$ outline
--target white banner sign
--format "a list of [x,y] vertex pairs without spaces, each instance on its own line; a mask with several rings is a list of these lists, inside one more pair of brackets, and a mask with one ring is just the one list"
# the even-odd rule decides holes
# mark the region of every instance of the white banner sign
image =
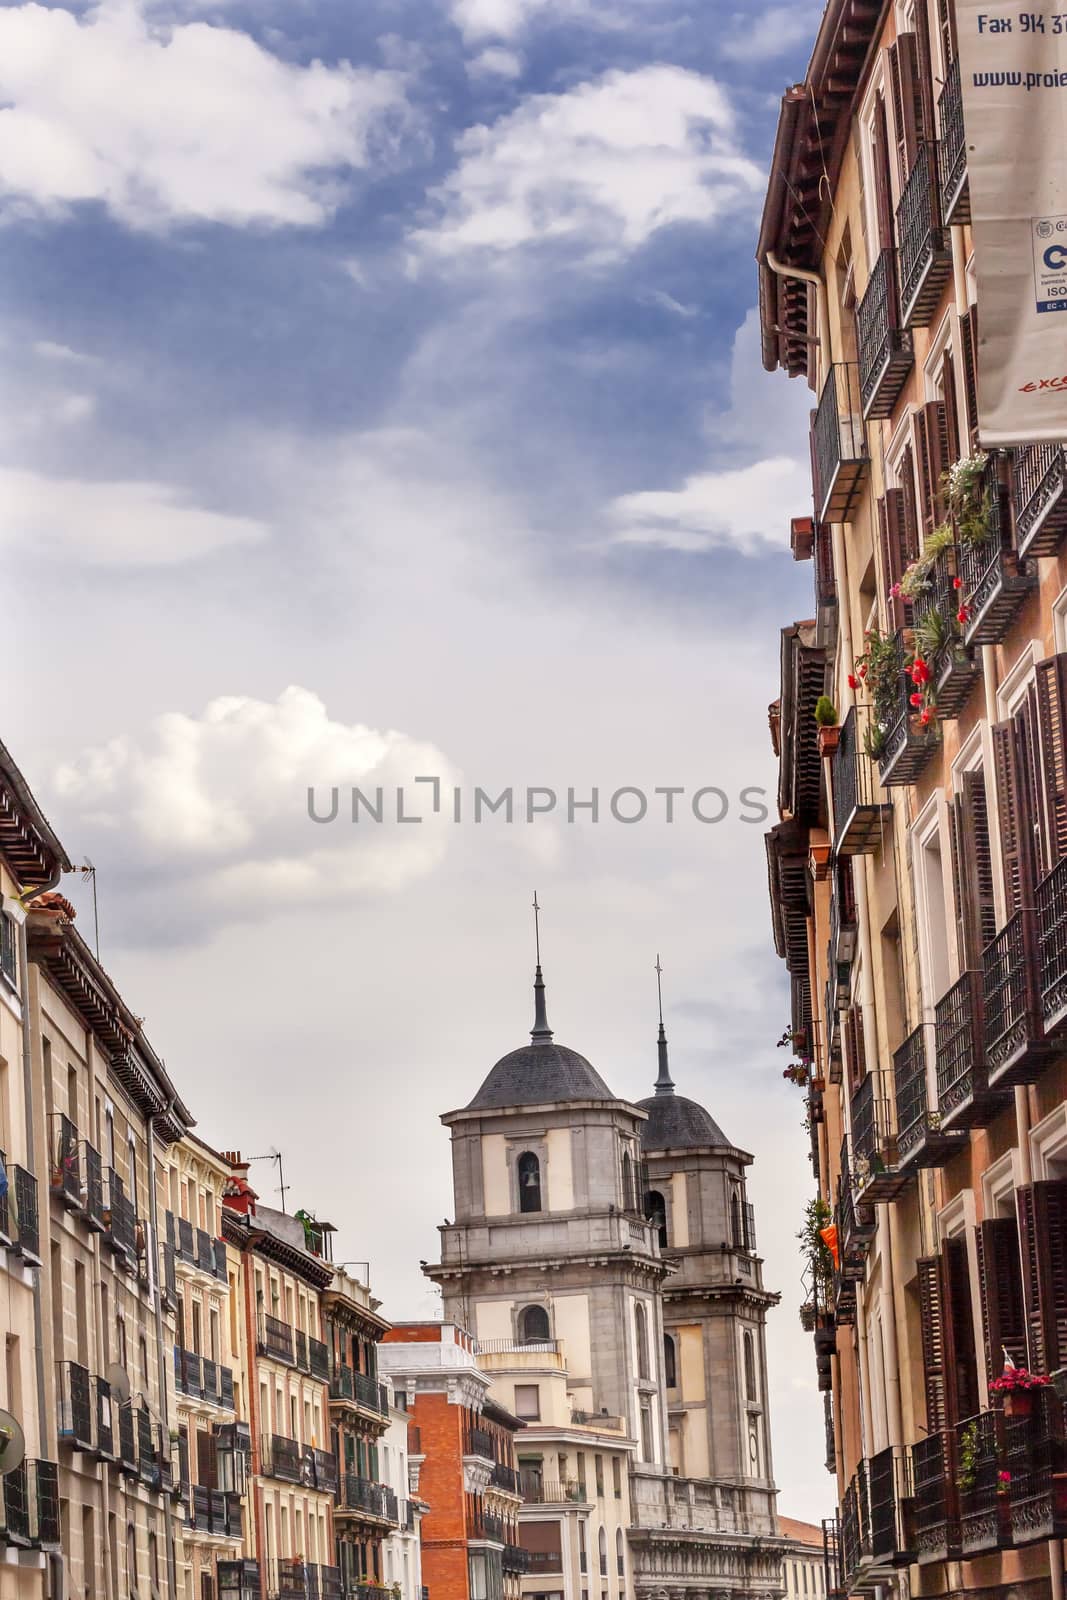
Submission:
[[972,0],[956,0],[958,42],[979,305],[979,411],[981,443],[988,447],[1067,439],[1067,0],[1054,0],[1063,10]]

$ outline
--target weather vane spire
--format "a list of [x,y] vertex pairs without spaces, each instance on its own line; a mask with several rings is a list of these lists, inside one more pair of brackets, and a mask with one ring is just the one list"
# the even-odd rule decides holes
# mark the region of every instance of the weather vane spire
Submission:
[[540,948],[540,919],[541,907],[535,890],[533,902],[535,929],[535,953],[536,959],[534,989],[535,1007],[535,1018],[531,1038],[534,1043],[549,1043],[553,1035],[547,1019],[545,988],[542,974]]
[[657,979],[657,991],[659,1015],[659,1025],[657,1046],[659,1071],[655,1084],[656,1095],[670,1094],[674,1092],[674,1085],[669,1072],[668,1055],[668,1047],[663,1018],[662,983],[662,975],[663,969],[658,952],[655,967]]

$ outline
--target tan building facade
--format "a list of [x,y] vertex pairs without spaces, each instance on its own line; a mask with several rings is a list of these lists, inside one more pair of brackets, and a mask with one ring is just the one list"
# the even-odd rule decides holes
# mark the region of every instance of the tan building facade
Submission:
[[[1067,1081],[1063,760],[1067,722],[1067,571],[1064,449],[1032,445],[986,455],[977,449],[976,370],[982,351],[967,194],[967,155],[952,0],[829,0],[805,81],[785,94],[759,245],[763,358],[812,386],[813,509],[794,507],[793,554],[814,564],[812,617],[783,630],[780,696],[770,714],[780,764],[779,823],[767,839],[775,940],[790,972],[796,1077],[806,1097],[817,1195],[809,1217],[809,1300],[804,1308],[827,1408],[827,1463],[837,1478],[840,1513],[828,1550],[830,1589],[1062,1596],[1067,1488],[1063,1402],[1051,1380],[1021,1399],[998,1390],[1007,1358],[1047,1381],[1067,1366]],[[832,700],[840,726],[817,740],[815,706],[821,694]]]

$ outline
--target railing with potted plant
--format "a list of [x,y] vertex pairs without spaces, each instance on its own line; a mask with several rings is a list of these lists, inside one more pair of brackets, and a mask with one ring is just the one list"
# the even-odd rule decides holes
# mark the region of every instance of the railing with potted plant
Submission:
[[954,464],[945,475],[944,488],[950,516],[957,530],[958,574],[961,581],[961,611],[965,613],[962,636],[966,645],[1000,643],[1020,607],[1036,585],[1036,572],[1021,566],[1018,554],[1012,543],[1010,502],[1007,484],[1008,459],[1004,452],[979,453]]
[[862,412],[859,372],[857,363],[837,363],[830,367],[812,422],[812,445],[816,516],[818,522],[847,521],[869,471],[870,461]]
[[33,1175],[17,1164],[7,1161],[4,1152],[0,1149],[0,1163],[5,1169],[8,1181],[5,1190],[0,1195],[0,1241],[9,1244],[16,1253],[20,1254],[32,1265],[40,1265],[39,1221],[36,1180]]
[[890,808],[886,802],[871,762],[865,752],[872,715],[870,704],[862,703],[850,708],[841,727],[837,748],[832,765],[832,799],[835,853],[842,857],[876,852],[884,841]]
[[851,1102],[852,1119],[851,1144],[856,1198],[870,1204],[896,1198],[908,1184],[908,1175],[899,1167],[896,1135],[895,1108],[887,1093],[882,1091],[879,1072],[871,1072],[855,1091]]
[[856,310],[856,323],[863,418],[884,419],[890,416],[913,364],[914,357],[911,332],[900,325],[900,301],[897,286],[897,251],[892,248],[881,250]]
[[923,143],[920,147],[898,204],[896,218],[900,288],[900,320],[903,327],[909,329],[927,324],[949,279],[952,261],[950,243],[942,223],[935,145]]
[[1010,1498],[1012,1540],[1016,1546],[1063,1537],[1067,1532],[1067,1436],[1063,1401],[1048,1384],[1031,1377],[1030,1404],[1018,1410],[1019,1398],[1028,1391],[1016,1390],[1012,1413],[1006,1416],[1003,1461],[999,1476]]
[[1067,451],[1063,445],[1042,442],[1028,445],[1012,451],[1012,495],[1014,503],[1017,547],[1021,557],[1056,555],[1067,528]]
[[958,56],[949,67],[938,103],[938,118],[940,134],[939,157],[939,172],[942,214],[946,226],[964,224],[970,221],[970,207],[960,66]]
[[1004,1547],[1011,1543],[1010,1497],[1002,1463],[1003,1420],[999,1413],[987,1411],[956,1424],[955,1436],[956,1485],[959,1493],[961,1554],[966,1559]]
[[959,558],[954,527],[948,522],[939,525],[926,537],[920,557],[908,567],[895,590],[912,603],[913,660],[922,659],[930,664],[930,675],[923,702],[935,708],[939,720],[958,717],[982,669],[975,651],[964,642],[963,631],[971,613],[962,593],[964,581],[958,572]]
[[898,1164],[902,1171],[912,1174],[919,1169],[939,1166],[967,1144],[968,1135],[965,1129],[950,1130],[943,1128],[939,1109],[929,1104],[928,1051],[932,1045],[936,1048],[934,1024],[920,1024],[893,1055],[897,1134],[896,1144]]
[[939,743],[940,733],[932,691],[930,664],[906,642],[904,629],[886,635],[874,626],[865,633],[863,652],[856,659],[849,684],[871,695],[872,715],[865,733],[865,754],[878,762],[880,782],[887,787],[913,784]]

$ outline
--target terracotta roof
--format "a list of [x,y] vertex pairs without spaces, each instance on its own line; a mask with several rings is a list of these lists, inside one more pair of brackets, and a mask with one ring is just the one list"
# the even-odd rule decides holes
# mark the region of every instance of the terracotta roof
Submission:
[[29,904],[32,909],[58,911],[69,921],[74,921],[76,917],[76,911],[73,905],[65,896],[58,892],[52,891],[35,895]]
[[817,1548],[821,1551],[823,1547],[823,1534],[820,1526],[785,1516],[778,1515],[780,1537]]

